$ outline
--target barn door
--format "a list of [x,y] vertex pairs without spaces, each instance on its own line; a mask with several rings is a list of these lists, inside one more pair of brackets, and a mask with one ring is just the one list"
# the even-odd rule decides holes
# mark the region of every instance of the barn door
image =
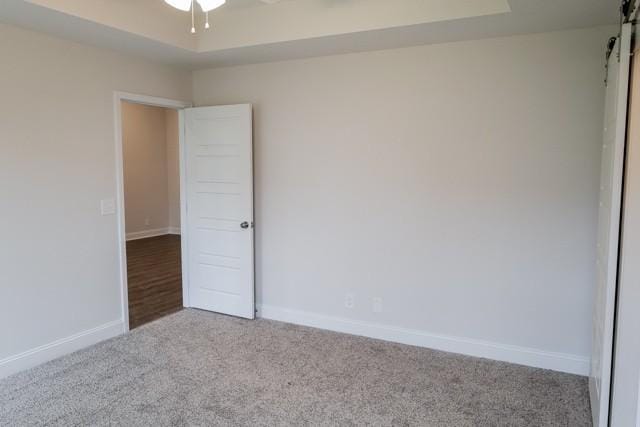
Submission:
[[622,195],[622,185],[625,149],[631,39],[631,25],[625,24],[620,38],[616,39],[608,58],[604,135],[602,151],[597,250],[597,268],[595,304],[594,308],[591,370],[589,383],[594,426],[603,427],[608,426],[613,344],[616,288],[617,283],[618,255]]

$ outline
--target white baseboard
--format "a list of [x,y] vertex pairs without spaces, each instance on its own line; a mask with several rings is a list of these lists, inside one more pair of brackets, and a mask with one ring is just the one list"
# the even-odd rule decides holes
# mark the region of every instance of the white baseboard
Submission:
[[169,228],[165,227],[165,228],[152,229],[135,232],[131,232],[126,234],[126,241],[136,240],[153,237],[165,235],[170,234]]
[[50,343],[35,348],[0,360],[0,378],[3,378],[73,352],[124,333],[124,324],[122,320],[117,320],[99,326]]
[[169,227],[168,230],[168,234],[175,235],[180,235],[181,233],[181,228],[179,227]]
[[551,352],[530,348],[473,339],[429,333],[424,331],[403,328],[301,311],[266,305],[258,305],[258,316],[263,318],[367,337],[443,351],[490,359],[585,376],[589,374],[590,363],[588,358],[576,355]]
[[[422,331],[372,323],[265,305],[257,306],[259,317],[274,320],[334,331],[449,352],[490,359],[585,376],[589,374],[589,360],[585,357],[562,353],[550,352],[529,348],[458,337],[435,334]],[[99,326],[18,354],[0,360],[0,378],[16,373],[119,335],[125,331],[123,320],[117,320]]]

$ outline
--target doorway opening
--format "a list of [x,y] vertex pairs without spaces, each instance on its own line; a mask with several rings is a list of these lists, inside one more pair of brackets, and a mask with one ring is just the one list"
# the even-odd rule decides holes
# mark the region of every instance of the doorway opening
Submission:
[[[159,98],[116,92],[114,98],[117,193],[122,315],[124,332],[186,306],[249,319],[255,319],[253,182],[252,105],[244,104],[191,108],[191,104]],[[173,179],[174,210],[179,203],[179,226],[161,222],[160,218],[171,218],[171,206],[159,210],[167,214],[159,214],[150,208],[141,208],[141,213],[132,206],[166,193],[166,201],[172,200],[168,193]],[[164,117],[164,125],[151,126],[142,119],[134,119],[144,111],[155,111],[154,107],[160,107],[159,117]],[[165,138],[158,155],[149,151],[135,154],[136,149]],[[153,163],[159,164],[171,177],[145,170]],[[137,145],[129,147],[129,131],[134,134]],[[175,137],[169,156],[166,141]],[[129,120],[137,128],[130,131]],[[137,185],[139,190],[127,195]],[[135,152],[130,158],[129,148]],[[136,176],[132,184],[127,181]],[[134,111],[132,120],[128,113]]]
[[120,235],[123,322],[126,330],[133,329],[182,309],[184,305],[183,292],[182,246],[181,155],[180,109],[190,105],[174,101],[128,94],[117,93],[115,98],[117,167],[118,171],[119,227]]
[[121,110],[122,120],[123,170],[128,295],[129,325],[131,329],[182,309],[183,305],[181,271],[180,210],[178,132],[178,111],[171,109],[122,101]]

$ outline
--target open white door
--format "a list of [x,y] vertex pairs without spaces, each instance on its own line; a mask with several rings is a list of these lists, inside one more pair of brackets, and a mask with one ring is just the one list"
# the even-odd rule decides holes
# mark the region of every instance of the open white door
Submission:
[[252,105],[240,105],[192,108],[184,110],[184,154],[187,231],[185,262],[187,267],[187,306],[251,319],[255,318],[254,282],[253,191],[252,142]]
[[603,427],[608,426],[613,344],[619,239],[622,193],[622,184],[624,163],[631,40],[631,25],[625,24],[621,36],[617,39],[608,59],[608,65],[604,131],[604,139],[602,151],[601,176],[597,248],[597,261],[596,293],[595,297],[591,370],[589,384],[594,426]]

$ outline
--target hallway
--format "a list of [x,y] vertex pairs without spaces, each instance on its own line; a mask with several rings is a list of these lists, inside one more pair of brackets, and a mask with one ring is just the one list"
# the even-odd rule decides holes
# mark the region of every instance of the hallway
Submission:
[[165,235],[161,236],[129,241],[127,243],[127,260],[130,330],[141,325],[181,310],[183,306],[182,293],[181,264],[181,238],[177,235]]

